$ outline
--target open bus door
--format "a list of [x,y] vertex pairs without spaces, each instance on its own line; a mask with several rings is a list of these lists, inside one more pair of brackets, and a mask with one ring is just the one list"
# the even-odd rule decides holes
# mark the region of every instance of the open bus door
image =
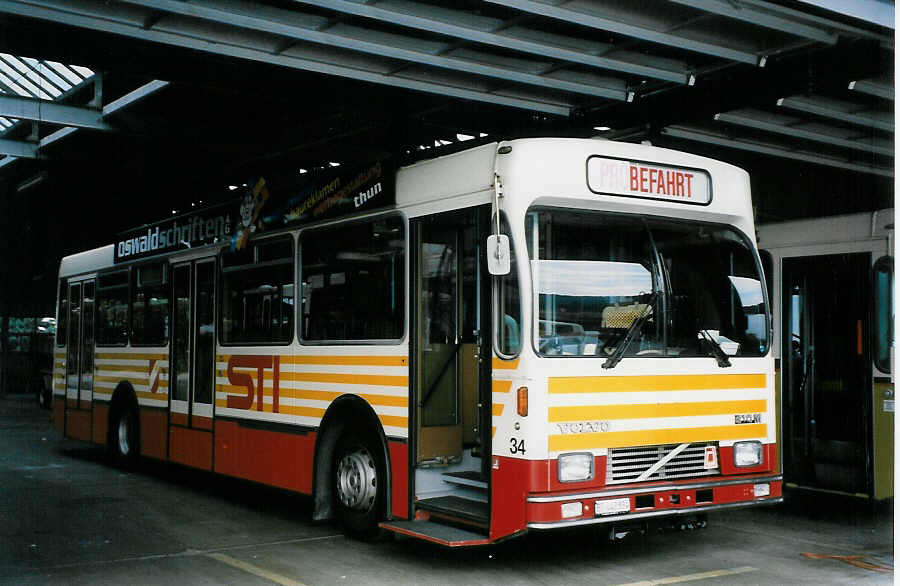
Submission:
[[783,259],[783,382],[785,458],[784,474],[787,481],[805,487],[859,494],[871,495],[871,372],[868,340],[869,290],[869,253],[859,253]]
[[412,222],[414,311],[413,352],[415,406],[414,451],[414,508],[435,519],[449,520],[486,532],[489,524],[489,494],[491,409],[490,392],[490,279],[486,271],[483,246],[488,229],[489,207],[483,207],[433,215]]

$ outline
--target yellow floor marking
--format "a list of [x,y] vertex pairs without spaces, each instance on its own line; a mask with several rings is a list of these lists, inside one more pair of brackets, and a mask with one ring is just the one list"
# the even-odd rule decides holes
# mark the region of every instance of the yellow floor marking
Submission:
[[719,570],[673,577],[663,578],[652,580],[635,582],[621,585],[619,586],[653,586],[667,584],[672,584],[720,577],[756,571],[758,570],[753,567],[746,566],[728,570]]
[[306,586],[301,582],[295,581],[281,575],[231,557],[221,553],[210,553],[206,556],[236,568],[278,584],[285,586]]

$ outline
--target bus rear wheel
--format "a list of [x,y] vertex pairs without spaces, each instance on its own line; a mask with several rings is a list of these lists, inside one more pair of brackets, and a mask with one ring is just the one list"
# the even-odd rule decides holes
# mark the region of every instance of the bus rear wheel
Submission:
[[136,462],[138,451],[137,416],[135,409],[130,406],[126,406],[117,411],[113,418],[108,439],[110,452],[115,463],[122,467],[130,467]]
[[380,533],[378,524],[384,517],[386,505],[386,475],[383,451],[373,433],[359,434],[355,431],[347,430],[338,441],[335,456],[332,476],[334,483],[335,507],[339,524],[346,533],[353,537],[366,540],[375,539]]

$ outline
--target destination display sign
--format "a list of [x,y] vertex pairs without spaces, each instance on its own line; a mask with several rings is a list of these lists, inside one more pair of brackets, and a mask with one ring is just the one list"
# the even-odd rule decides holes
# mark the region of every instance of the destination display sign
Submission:
[[645,162],[592,156],[587,160],[587,184],[592,193],[661,200],[706,206],[712,198],[710,177],[705,171],[698,169],[667,166]]
[[229,243],[231,251],[242,250],[251,236],[264,231],[361,213],[395,204],[394,169],[387,159],[367,164],[334,168],[306,179],[301,178],[290,182],[280,180],[269,184],[265,178],[260,178],[238,188],[239,197],[233,201],[171,218],[122,233],[117,239],[114,252],[114,262],[118,263],[187,248],[219,243]]

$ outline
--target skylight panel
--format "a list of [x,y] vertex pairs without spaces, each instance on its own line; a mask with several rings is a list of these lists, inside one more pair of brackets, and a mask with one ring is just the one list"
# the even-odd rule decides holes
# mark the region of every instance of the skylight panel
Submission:
[[0,73],[0,81],[5,87],[19,95],[25,97],[33,97],[30,93],[22,88],[16,83],[8,77],[1,72]]
[[17,71],[24,76],[42,90],[46,96],[53,99],[63,93],[44,77],[27,65],[18,57],[0,52],[0,57],[4,60]]
[[9,78],[21,87],[25,89],[28,93],[23,95],[32,97],[36,97],[44,99],[52,99],[50,95],[45,92],[4,61],[0,61],[0,70]]
[[85,78],[88,78],[94,75],[94,72],[90,69],[82,66],[74,65],[70,65],[70,67]]
[[27,57],[20,58],[46,78],[57,87],[63,91],[66,91],[72,87],[72,85],[58,75],[47,65],[33,58]]
[[46,61],[47,64],[73,85],[78,85],[83,81],[80,77],[66,66],[60,63],[53,61]]

